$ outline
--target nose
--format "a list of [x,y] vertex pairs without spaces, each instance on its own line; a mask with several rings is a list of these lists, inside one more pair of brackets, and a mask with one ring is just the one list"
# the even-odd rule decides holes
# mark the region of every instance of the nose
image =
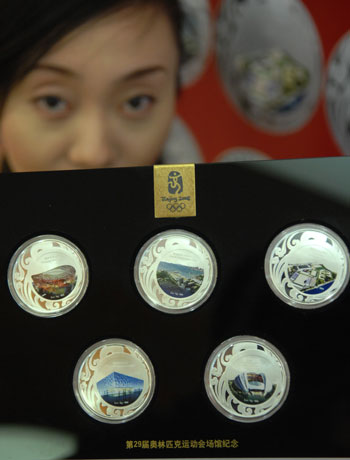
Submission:
[[72,142],[68,153],[69,161],[74,167],[81,168],[101,168],[110,167],[117,161],[118,155],[118,146],[116,145],[115,138],[112,128],[109,124],[107,117],[102,113],[91,113],[80,117],[76,124],[72,137]]

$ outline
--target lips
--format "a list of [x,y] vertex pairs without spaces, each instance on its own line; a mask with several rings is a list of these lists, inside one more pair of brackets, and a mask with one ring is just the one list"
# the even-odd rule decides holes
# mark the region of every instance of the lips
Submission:
[[32,276],[33,286],[36,292],[41,296],[47,299],[54,300],[63,298],[70,294],[76,285],[77,277],[75,268],[69,265],[63,265],[41,273]]

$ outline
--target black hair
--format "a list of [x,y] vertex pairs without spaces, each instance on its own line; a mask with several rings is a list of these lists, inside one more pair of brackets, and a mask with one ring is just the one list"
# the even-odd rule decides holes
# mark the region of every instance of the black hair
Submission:
[[2,106],[10,89],[28,73],[42,56],[56,43],[67,34],[79,26],[96,17],[101,16],[107,12],[140,5],[159,5],[167,14],[172,25],[180,54],[180,62],[184,54],[181,36],[183,14],[178,0],[23,0],[0,0],[0,107]]

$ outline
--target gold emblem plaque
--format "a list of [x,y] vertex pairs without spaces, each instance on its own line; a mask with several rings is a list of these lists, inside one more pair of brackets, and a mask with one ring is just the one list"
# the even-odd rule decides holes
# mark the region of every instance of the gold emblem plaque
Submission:
[[167,217],[174,218],[196,216],[196,201],[195,178],[195,164],[180,165],[154,165],[154,192],[155,218],[163,218]]

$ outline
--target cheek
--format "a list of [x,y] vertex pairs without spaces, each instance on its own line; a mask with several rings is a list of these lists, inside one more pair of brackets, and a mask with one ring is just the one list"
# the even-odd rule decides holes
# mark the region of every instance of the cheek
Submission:
[[1,149],[3,153],[3,157],[6,158],[11,170],[16,171],[29,171],[45,169],[52,169],[52,164],[56,149],[50,140],[50,136],[46,135],[36,128],[30,118],[10,114],[5,113],[0,124],[0,133]]
[[174,114],[174,103],[170,103],[160,111],[159,111],[155,117],[145,126],[138,132],[129,133],[128,137],[124,139],[128,145],[125,144],[124,154],[124,158],[131,166],[133,165],[137,166],[150,165],[156,163],[160,156],[165,143],[168,137]]
[[30,134],[28,131],[28,125],[13,117],[5,114],[4,115],[1,121],[1,131],[0,136],[3,155],[12,167],[15,165],[17,170],[18,165],[27,164],[29,156],[28,154],[32,145],[32,140]]

